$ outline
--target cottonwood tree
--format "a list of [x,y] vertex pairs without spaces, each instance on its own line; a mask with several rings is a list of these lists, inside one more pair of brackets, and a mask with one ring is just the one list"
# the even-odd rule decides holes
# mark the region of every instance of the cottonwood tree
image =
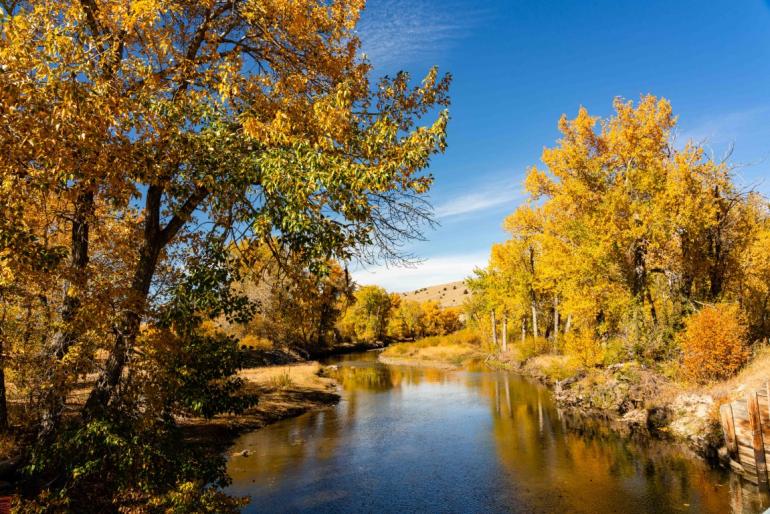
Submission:
[[[272,244],[277,258],[286,251],[304,256],[310,270],[329,260],[355,257],[398,259],[402,240],[417,236],[430,211],[422,198],[433,178],[424,172],[432,155],[445,148],[449,78],[432,69],[416,87],[405,73],[371,83],[371,65],[363,58],[355,29],[363,1],[152,0],[119,2],[108,0],[3,0],[0,4],[0,172],[3,194],[0,225],[2,275],[37,286],[36,309],[46,311],[46,322],[37,326],[46,379],[39,384],[38,407],[41,442],[57,430],[67,393],[76,381],[70,361],[99,373],[82,413],[84,420],[99,420],[114,408],[143,324],[154,322],[188,267],[185,260],[197,248],[225,248],[225,243],[245,239]],[[41,212],[48,214],[44,223],[34,219]],[[107,359],[95,359],[99,349]]]

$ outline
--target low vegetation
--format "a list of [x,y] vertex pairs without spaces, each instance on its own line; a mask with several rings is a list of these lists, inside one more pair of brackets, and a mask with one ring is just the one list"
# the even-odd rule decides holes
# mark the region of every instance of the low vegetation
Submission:
[[462,330],[445,336],[433,336],[420,339],[414,342],[402,343],[391,345],[382,352],[381,357],[387,362],[388,358],[403,363],[419,364],[434,363],[447,363],[453,365],[461,365],[473,359],[477,359],[484,355],[481,349],[481,341],[477,334],[469,330]]

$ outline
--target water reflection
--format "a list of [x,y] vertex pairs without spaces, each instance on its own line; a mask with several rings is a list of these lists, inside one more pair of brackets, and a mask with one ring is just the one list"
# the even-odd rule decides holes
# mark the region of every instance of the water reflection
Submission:
[[313,511],[357,512],[362,511],[547,512],[717,512],[756,513],[769,505],[768,499],[740,480],[712,469],[671,444],[646,438],[622,437],[603,419],[573,416],[556,408],[548,391],[513,374],[489,371],[455,372],[378,364],[374,352],[361,355],[337,359],[338,369],[333,373],[343,387],[343,400],[337,407],[282,422],[239,438],[233,451],[251,450],[249,457],[232,457],[229,467],[233,480],[232,493],[253,496],[248,512]]

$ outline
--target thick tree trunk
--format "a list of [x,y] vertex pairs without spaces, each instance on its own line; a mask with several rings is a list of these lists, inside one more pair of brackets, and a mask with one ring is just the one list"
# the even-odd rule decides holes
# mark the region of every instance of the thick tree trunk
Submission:
[[90,418],[102,411],[107,407],[119,382],[129,355],[138,334],[142,315],[160,252],[162,248],[162,242],[157,238],[146,241],[141,251],[140,258],[133,280],[128,303],[120,320],[115,328],[115,341],[105,367],[90,394],[85,406],[84,412],[85,418]]
[[165,246],[173,239],[208,193],[203,187],[195,190],[164,228],[160,229],[160,216],[163,187],[154,185],[148,188],[146,200],[144,238],[126,305],[121,318],[115,325],[115,340],[106,364],[88,398],[82,414],[85,419],[94,418],[106,410],[118,386],[130,353],[137,337],[149,292],[160,254]]
[[502,349],[504,352],[507,351],[508,347],[507,336],[507,315],[504,314],[502,320]]
[[494,347],[496,348],[498,343],[496,326],[495,311],[493,308],[491,311],[491,322],[492,342]]
[[51,353],[58,359],[62,358],[77,339],[80,331],[73,323],[81,305],[81,301],[78,293],[85,287],[87,280],[86,270],[89,260],[89,220],[94,208],[94,196],[92,192],[86,192],[78,195],[71,231],[71,254],[72,282],[65,284],[65,294],[61,316],[65,329],[55,335],[51,348]]

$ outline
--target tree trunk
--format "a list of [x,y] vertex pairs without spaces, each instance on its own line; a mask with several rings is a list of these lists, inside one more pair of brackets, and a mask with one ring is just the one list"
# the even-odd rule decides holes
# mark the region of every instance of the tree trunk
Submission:
[[495,311],[493,308],[491,311],[491,319],[492,341],[493,345],[496,349],[498,343],[497,338],[496,322],[495,315]]
[[148,188],[146,200],[146,212],[143,243],[139,255],[139,259],[125,308],[120,319],[115,326],[115,340],[106,364],[88,398],[82,414],[85,419],[92,419],[105,411],[119,383],[125,366],[138,334],[149,291],[161,251],[173,239],[208,193],[205,188],[196,189],[162,230],[160,228],[160,215],[163,190],[161,186],[153,185]]
[[507,351],[508,344],[507,343],[507,315],[504,314],[502,320],[502,349],[504,352]]
[[572,315],[570,314],[568,314],[566,322],[565,327],[564,333],[566,334],[569,333],[571,326],[572,319]]
[[72,268],[72,283],[65,283],[65,295],[61,316],[65,329],[55,335],[51,347],[51,354],[61,360],[77,339],[80,331],[73,324],[79,310],[81,302],[78,293],[84,288],[87,281],[86,269],[89,262],[89,247],[90,217],[93,213],[94,203],[94,193],[89,191],[78,194],[73,218],[71,232],[71,249],[70,264]]
[[533,337],[537,338],[538,336],[537,310],[535,303],[534,302],[531,304],[532,320]]
[[646,280],[647,276],[646,263],[646,256],[647,246],[646,242],[642,240],[637,240],[634,245],[633,256],[633,268],[632,291],[634,297],[642,302],[645,300],[644,295],[646,288]]
[[554,298],[554,317],[553,338],[554,342],[558,341],[559,329],[560,320],[559,317],[559,299],[557,294]]
[[521,340],[523,343],[526,339],[526,317],[522,317],[521,324]]
[[149,290],[162,246],[159,240],[153,241],[145,241],[145,246],[141,249],[140,259],[132,283],[128,303],[120,321],[116,324],[115,331],[116,335],[113,347],[105,366],[89,396],[84,409],[84,417],[88,419],[105,410],[109,403],[119,382],[130,351],[133,347],[138,334],[141,320]]
[[[80,293],[87,284],[87,268],[89,261],[89,243],[90,221],[94,207],[94,191],[83,191],[76,197],[71,230],[70,256],[71,278],[64,284],[65,294],[62,305],[61,318],[63,328],[55,333],[47,350],[47,357],[61,361],[79,337],[82,330],[77,318],[81,305]],[[57,428],[66,400],[66,391],[62,383],[64,377],[53,376],[53,384],[44,392],[40,401],[41,407],[41,421],[37,438],[45,438]],[[56,365],[48,370],[53,375],[61,372],[66,373],[67,369],[60,370]]]
[[[7,432],[9,426],[6,395],[5,374],[5,368],[6,356],[4,355],[5,349],[4,338],[1,324],[0,326],[0,432]],[[3,323],[6,321],[3,318]]]

